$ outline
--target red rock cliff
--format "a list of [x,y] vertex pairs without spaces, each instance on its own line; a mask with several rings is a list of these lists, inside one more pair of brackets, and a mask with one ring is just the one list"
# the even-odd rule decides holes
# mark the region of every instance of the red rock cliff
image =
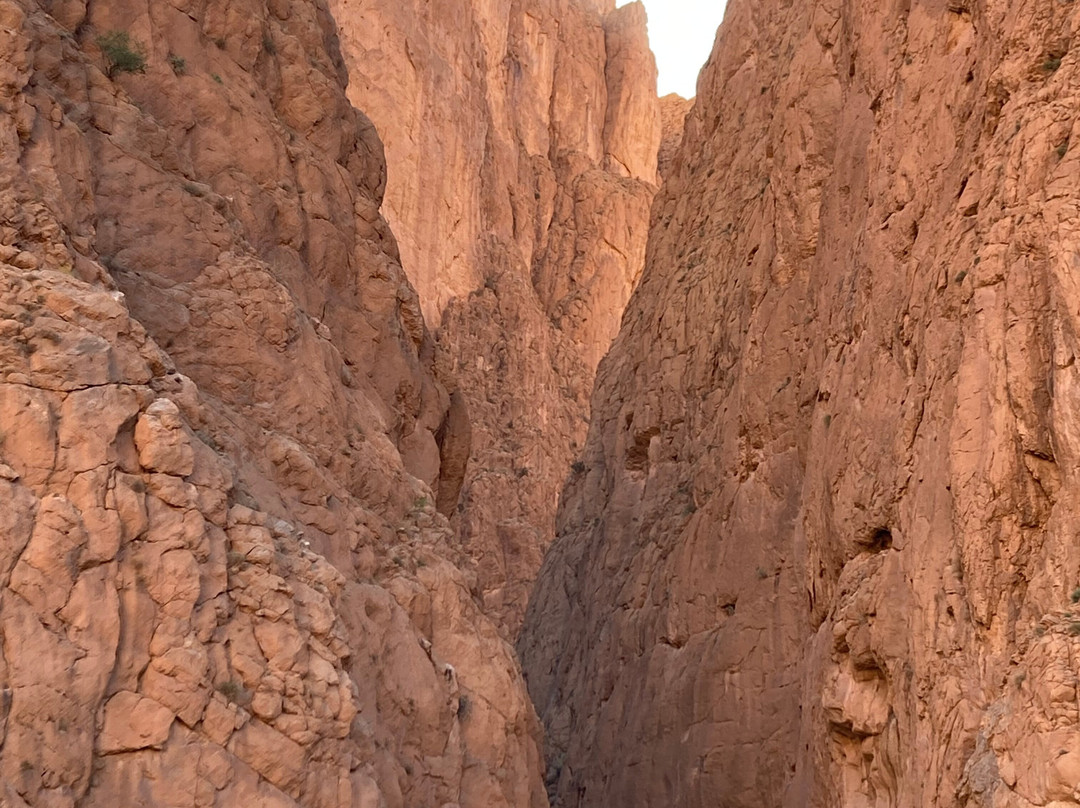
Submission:
[[550,787],[562,806],[1074,806],[1080,761],[1075,662],[1080,646],[1073,591],[1080,579],[1078,525],[1077,208],[1075,6],[1042,1],[785,3],[732,0],[675,162],[653,211],[646,269],[610,355],[600,367],[583,469],[568,482],[558,521],[559,534],[540,575],[520,645],[531,692],[548,730]]
[[389,167],[385,212],[400,239],[403,265],[418,292],[423,311],[435,328],[440,366],[460,394],[460,418],[471,423],[471,456],[440,496],[439,508],[452,516],[466,551],[475,558],[485,606],[510,635],[515,634],[543,551],[552,537],[558,491],[584,441],[594,369],[608,348],[643,264],[649,209],[655,189],[660,128],[655,69],[640,2],[614,9],[614,0],[378,2],[335,0],[330,4],[341,26],[352,101],[370,114],[386,144]]
[[476,582],[430,489],[462,428],[434,371],[435,348],[379,207],[386,175],[381,145],[369,121],[349,105],[334,21],[323,3],[276,0],[193,0],[168,3],[0,0],[0,804],[5,806],[233,805],[291,806],[544,805],[537,724],[512,653],[471,597]]

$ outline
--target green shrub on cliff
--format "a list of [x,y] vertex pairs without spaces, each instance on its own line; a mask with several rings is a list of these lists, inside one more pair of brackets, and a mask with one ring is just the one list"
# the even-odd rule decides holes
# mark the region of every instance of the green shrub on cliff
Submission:
[[126,31],[112,30],[98,37],[96,41],[106,60],[106,73],[110,78],[119,73],[145,73],[147,62],[144,48],[141,43],[132,39]]

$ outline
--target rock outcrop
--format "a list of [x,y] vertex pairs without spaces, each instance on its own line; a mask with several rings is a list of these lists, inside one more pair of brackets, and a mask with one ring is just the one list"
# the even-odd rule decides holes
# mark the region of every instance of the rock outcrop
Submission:
[[281,0],[197,0],[169,3],[0,0],[0,666],[0,804],[5,806],[240,805],[283,806],[544,805],[538,725],[512,652],[475,602],[476,575],[434,504],[444,465],[457,469],[467,430],[434,370],[436,349],[379,208],[386,174],[381,145],[369,121],[349,105],[335,26],[324,3]]
[[660,97],[661,123],[662,135],[658,155],[658,172],[662,180],[670,173],[677,153],[682,142],[686,118],[693,105],[693,99],[685,99],[673,93]]
[[1076,660],[1080,647],[1078,516],[1080,377],[1077,368],[1077,61],[1072,49],[1080,21],[1075,5],[1038,0],[932,3],[732,1],[674,162],[655,205],[645,272],[611,352],[600,368],[583,468],[566,485],[556,538],[540,576],[519,645],[532,695],[548,731],[549,784],[559,806],[624,806],[1068,806],[1080,801]]
[[648,46],[644,7],[636,2],[615,10],[613,0],[474,1],[330,0],[342,31],[352,101],[372,117],[384,141],[390,165],[384,210],[400,241],[402,264],[416,288],[428,322],[435,325],[439,364],[471,424],[471,453],[460,483],[440,496],[439,509],[452,517],[466,552],[476,560],[485,607],[510,636],[516,634],[542,553],[553,534],[558,492],[584,442],[594,370],[617,331],[623,310],[643,266],[650,205],[656,189],[660,121],[654,60]]

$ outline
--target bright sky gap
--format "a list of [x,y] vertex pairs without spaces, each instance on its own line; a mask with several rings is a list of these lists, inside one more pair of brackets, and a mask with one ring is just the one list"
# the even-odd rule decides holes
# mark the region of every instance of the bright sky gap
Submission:
[[[726,0],[643,0],[648,14],[650,43],[659,67],[658,93],[662,96],[673,92],[688,98],[695,96],[697,75],[710,54],[717,29],[723,17]],[[624,5],[630,0],[619,0],[618,5]]]

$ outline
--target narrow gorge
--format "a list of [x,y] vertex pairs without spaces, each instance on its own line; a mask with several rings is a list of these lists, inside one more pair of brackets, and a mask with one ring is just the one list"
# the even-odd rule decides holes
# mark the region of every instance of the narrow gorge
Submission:
[[489,808],[697,808],[1059,808],[1080,804],[1080,431],[1078,206],[1076,6],[1061,0],[731,0],[694,100],[659,95],[644,5],[591,0],[0,0],[0,808]]

